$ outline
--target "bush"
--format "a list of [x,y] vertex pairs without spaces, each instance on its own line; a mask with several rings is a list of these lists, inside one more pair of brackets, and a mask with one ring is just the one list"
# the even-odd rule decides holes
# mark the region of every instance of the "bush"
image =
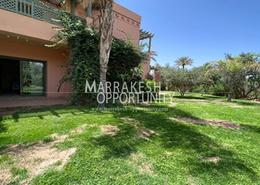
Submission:
[[121,82],[139,81],[141,80],[142,72],[140,69],[140,64],[143,58],[142,54],[130,43],[118,39],[114,39],[113,42],[109,61],[108,65],[107,80],[111,82],[117,81],[123,83]]
[[223,85],[224,84],[219,83],[211,87],[209,92],[213,95],[218,96],[225,96],[227,94],[225,89]]

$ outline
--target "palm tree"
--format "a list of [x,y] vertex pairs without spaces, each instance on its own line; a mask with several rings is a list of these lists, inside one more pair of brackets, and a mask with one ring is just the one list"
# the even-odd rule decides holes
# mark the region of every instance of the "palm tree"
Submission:
[[192,65],[193,61],[194,60],[188,57],[180,57],[182,58],[178,58],[176,61],[176,65],[179,66],[181,66],[183,70],[184,68],[185,70],[185,66],[190,65]]
[[[113,16],[113,5],[114,1],[112,0],[97,0],[94,2],[96,2],[99,8],[99,27],[100,41],[99,45],[100,55],[100,81],[102,84],[103,88],[101,93],[105,95],[107,90],[106,87],[106,82],[107,68],[109,60],[112,45],[113,37],[113,25],[114,21]],[[99,96],[99,102],[105,102],[104,98],[106,97],[104,96]],[[105,103],[101,103],[98,105],[102,108],[104,107]]]
[[192,65],[193,61],[191,58],[187,57],[181,57],[176,60],[176,64],[178,67],[181,66],[183,70],[180,74],[179,72],[180,77],[179,75],[180,80],[179,78],[180,85],[179,90],[182,97],[183,97],[185,93],[187,90],[187,84],[191,81],[186,79],[188,79],[188,71],[185,71],[185,66],[190,65]]

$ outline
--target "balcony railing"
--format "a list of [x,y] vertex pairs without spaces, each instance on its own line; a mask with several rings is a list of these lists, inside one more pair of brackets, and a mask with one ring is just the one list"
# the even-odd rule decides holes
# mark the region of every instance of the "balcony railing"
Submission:
[[51,23],[58,24],[52,19],[59,19],[59,10],[44,3],[38,0],[0,0],[0,9],[3,9],[17,13],[34,18],[39,20],[43,20]]

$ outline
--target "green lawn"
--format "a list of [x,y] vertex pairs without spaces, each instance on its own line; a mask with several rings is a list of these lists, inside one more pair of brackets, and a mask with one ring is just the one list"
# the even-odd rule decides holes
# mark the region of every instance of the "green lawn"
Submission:
[[[24,145],[42,141],[47,144],[52,142],[51,134],[70,135],[63,141],[54,145],[61,151],[76,147],[76,153],[69,159],[67,164],[60,170],[55,165],[49,168],[41,174],[33,178],[31,184],[43,185],[110,184],[188,184],[192,185],[201,184],[260,184],[260,104],[244,100],[236,100],[229,104],[222,98],[210,96],[201,96],[197,94],[191,94],[185,98],[174,97],[174,104],[158,104],[142,107],[132,107],[134,110],[98,112],[89,108],[82,108],[70,107],[33,111],[29,113],[19,113],[1,118],[0,148],[0,179],[1,177],[1,170],[10,169],[12,176],[11,184],[20,184],[28,177],[30,172],[25,168],[21,168],[15,161],[12,156],[4,151],[15,144]],[[194,124],[177,120],[181,117],[197,120],[225,120],[236,125],[240,125],[240,129],[233,129],[216,126]],[[106,124],[119,129],[113,134],[105,133],[101,130]],[[71,134],[73,129],[83,127],[82,132]],[[154,110],[163,107],[163,111]]]

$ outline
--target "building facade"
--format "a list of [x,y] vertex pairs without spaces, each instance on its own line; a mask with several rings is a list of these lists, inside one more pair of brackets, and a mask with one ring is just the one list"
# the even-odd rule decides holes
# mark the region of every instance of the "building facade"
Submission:
[[[62,9],[86,20],[87,24],[95,26],[98,22],[97,11],[91,8],[88,0],[76,1],[70,0],[66,0],[65,4],[61,4],[59,0],[1,0],[0,3],[0,95],[41,95],[49,97],[56,97],[67,96],[70,92],[70,84],[65,84],[59,92],[57,92],[60,81],[66,72],[64,67],[68,61],[69,56],[69,52],[66,46],[55,48],[46,48],[45,44],[51,43],[57,32],[53,28],[57,26],[53,20],[58,18],[58,9]],[[134,45],[138,47],[140,36],[140,31],[141,17],[135,13],[125,8],[118,4],[114,4],[114,14],[115,18],[114,27],[114,36],[119,39],[130,40]]]

